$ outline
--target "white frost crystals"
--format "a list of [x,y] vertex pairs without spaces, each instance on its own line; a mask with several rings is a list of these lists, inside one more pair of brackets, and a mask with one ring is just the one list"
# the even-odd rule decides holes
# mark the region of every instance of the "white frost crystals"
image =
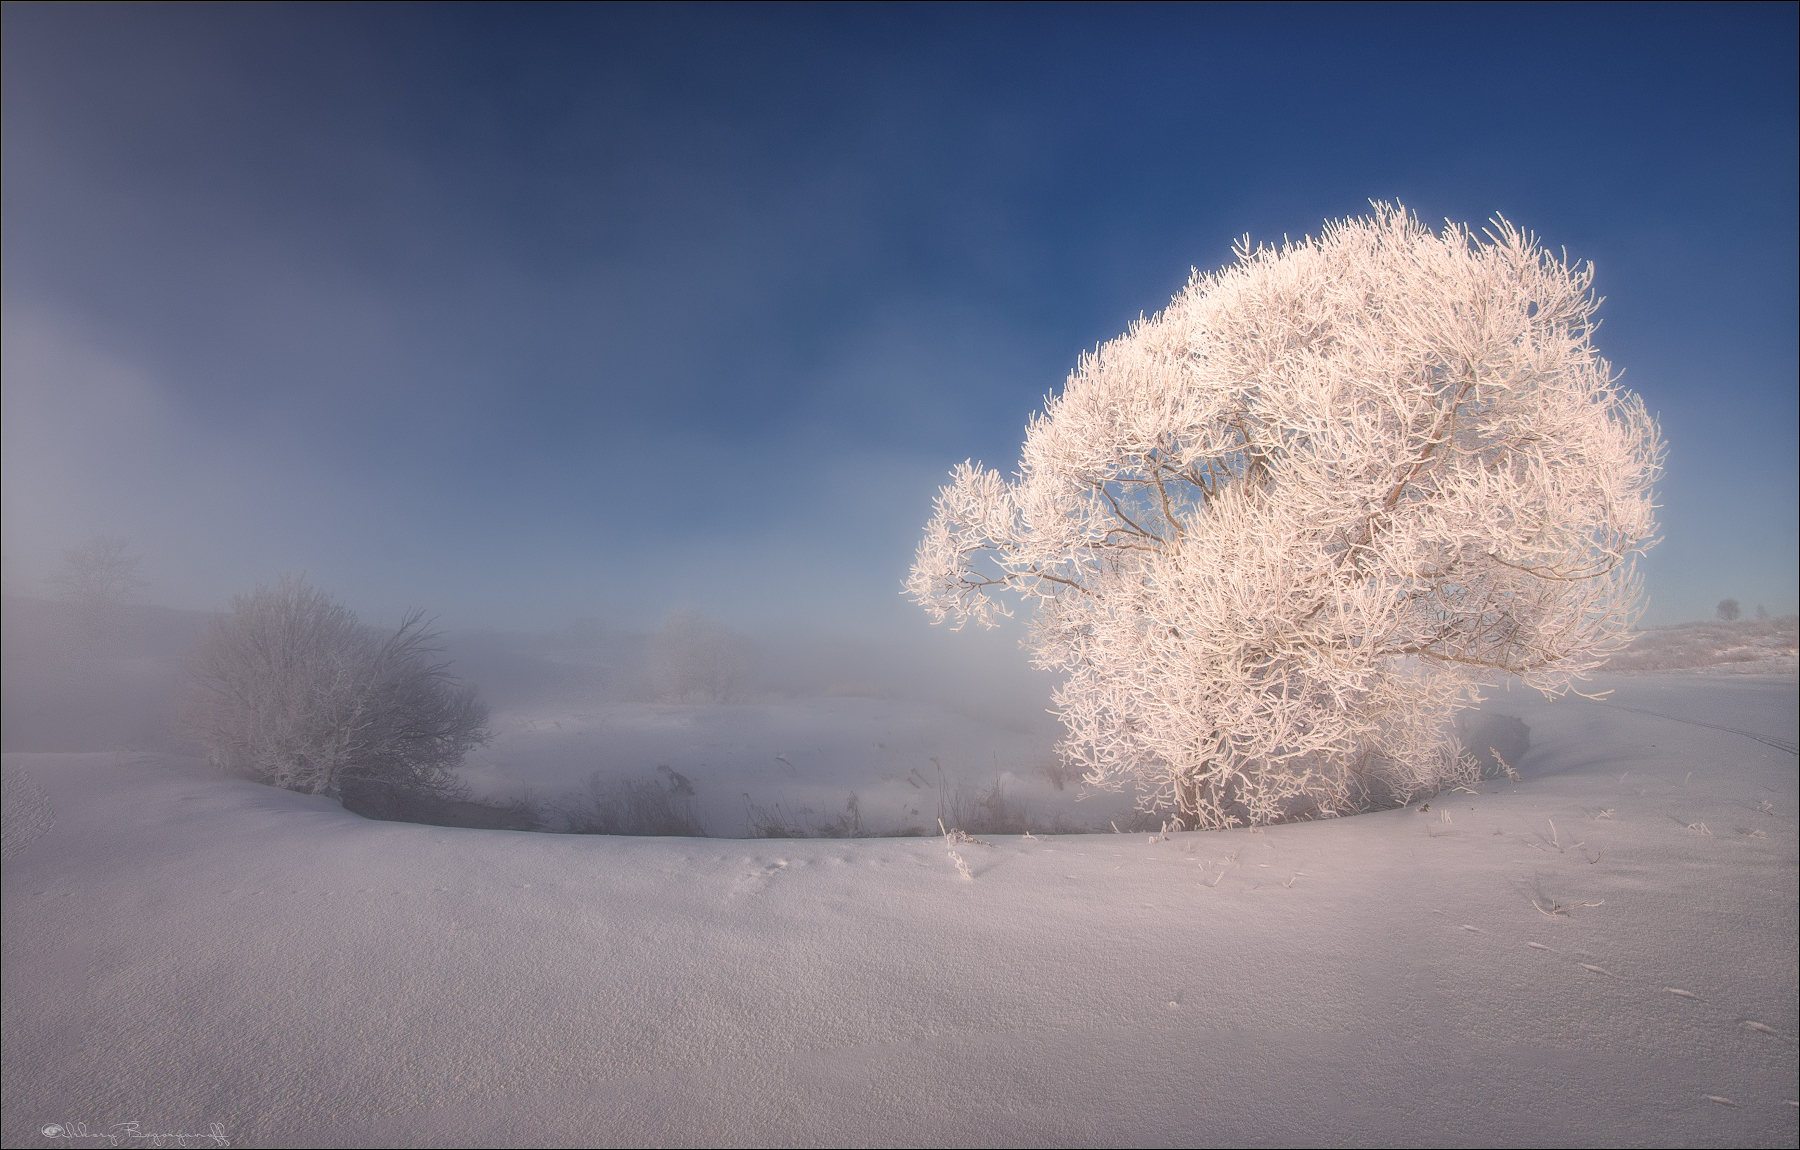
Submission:
[[965,462],[940,494],[905,589],[934,619],[990,625],[1011,610],[995,594],[1012,591],[1035,607],[1029,641],[1039,666],[1067,674],[1053,699],[1068,732],[1059,752],[1102,788],[1136,781],[1146,810],[1176,810],[1187,827],[1220,827],[1355,810],[1469,780],[1478,768],[1456,743],[1447,720],[1487,682],[1509,674],[1546,693],[1561,693],[1625,644],[1642,599],[1632,560],[1656,542],[1653,491],[1663,450],[1656,424],[1593,348],[1592,267],[1559,260],[1501,218],[1480,235],[1453,224],[1435,235],[1397,206],[1377,204],[1371,217],[1327,224],[1320,238],[1255,250],[1240,246],[1236,265],[1193,279],[1165,310],[1087,355],[1031,422],[1014,479]]

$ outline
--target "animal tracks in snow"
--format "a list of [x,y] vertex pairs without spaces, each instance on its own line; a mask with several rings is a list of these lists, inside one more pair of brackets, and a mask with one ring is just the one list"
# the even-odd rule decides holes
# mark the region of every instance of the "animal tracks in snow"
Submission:
[[768,861],[752,859],[745,859],[744,864],[748,869],[738,878],[737,889],[741,891],[759,889],[770,881],[790,868],[792,861],[786,858],[776,858]]

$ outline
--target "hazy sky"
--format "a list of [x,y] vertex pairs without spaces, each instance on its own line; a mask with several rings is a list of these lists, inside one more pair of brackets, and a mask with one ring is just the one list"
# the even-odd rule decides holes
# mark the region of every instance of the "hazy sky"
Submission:
[[1704,616],[1725,596],[1796,609],[1796,6],[1385,7],[23,6],[4,8],[4,542],[8,590],[39,590],[62,549],[100,533],[127,536],[145,557],[153,601],[204,608],[295,569],[375,618],[419,604],[450,625],[554,626],[581,615],[638,628],[687,603],[749,626],[923,620],[897,593],[939,482],[967,456],[1011,470],[1027,419],[1086,349],[1168,302],[1190,272],[1227,263],[1233,240],[1276,241],[1396,198],[1430,222],[1506,216],[1598,268],[1603,350],[1661,419],[1671,453],[1661,493],[1666,540],[1648,562],[1653,623]]

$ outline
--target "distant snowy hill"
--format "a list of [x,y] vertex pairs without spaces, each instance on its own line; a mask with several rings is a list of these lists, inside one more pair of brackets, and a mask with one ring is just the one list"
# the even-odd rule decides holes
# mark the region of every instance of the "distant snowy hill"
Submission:
[[1772,619],[1683,623],[1644,630],[1625,651],[1611,658],[1605,669],[1610,672],[1710,670],[1719,673],[1795,675],[1798,616],[1790,615]]

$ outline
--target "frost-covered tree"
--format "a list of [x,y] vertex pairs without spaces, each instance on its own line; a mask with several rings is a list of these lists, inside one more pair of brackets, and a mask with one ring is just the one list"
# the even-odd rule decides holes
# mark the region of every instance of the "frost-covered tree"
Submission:
[[1741,615],[1741,604],[1734,598],[1727,598],[1720,601],[1716,608],[1716,615],[1719,620],[1730,622],[1738,620]]
[[940,493],[906,588],[936,622],[995,624],[1012,592],[1035,608],[1028,641],[1038,665],[1067,675],[1053,697],[1067,734],[1059,749],[1097,787],[1136,781],[1146,810],[1172,812],[1187,826],[1218,827],[1350,810],[1439,788],[1478,769],[1456,742],[1449,719],[1488,681],[1509,675],[1550,694],[1564,691],[1624,644],[1642,598],[1632,561],[1656,540],[1652,487],[1663,453],[1656,424],[1596,351],[1592,265],[1571,265],[1501,218],[1480,235],[1454,225],[1435,235],[1398,207],[1377,204],[1371,217],[1328,224],[1318,239],[1238,251],[1235,266],[1193,277],[1165,310],[1087,355],[1031,422],[1014,478],[965,462]]
[[691,608],[671,614],[661,631],[652,636],[649,650],[651,678],[660,697],[676,701],[728,703],[740,699],[750,665],[750,647],[748,641],[732,629]]
[[118,537],[98,536],[81,545],[62,551],[62,564],[49,580],[61,597],[86,609],[111,609],[130,601],[144,589],[146,582],[141,574],[142,558],[132,552],[127,540]]
[[473,689],[452,680],[420,612],[409,615],[392,634],[383,635],[361,625],[350,610],[296,576],[287,576],[277,584],[234,599],[232,611],[216,619],[195,653],[189,672],[188,726],[204,743],[214,764],[296,791],[341,796],[349,789],[453,795],[459,790],[454,772],[468,751],[488,741],[487,711]]

